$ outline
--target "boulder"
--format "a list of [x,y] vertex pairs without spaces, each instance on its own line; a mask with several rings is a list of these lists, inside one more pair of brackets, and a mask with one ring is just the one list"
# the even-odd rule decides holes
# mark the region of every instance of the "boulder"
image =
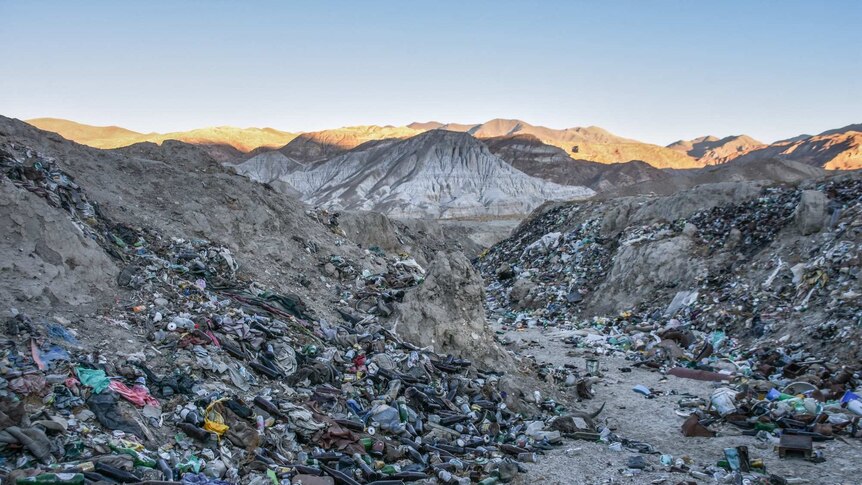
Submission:
[[401,338],[421,347],[432,347],[435,352],[468,359],[480,368],[501,370],[514,368],[514,360],[496,341],[492,331],[486,324],[484,306],[484,282],[463,253],[438,251],[428,268],[426,280],[420,285],[410,290],[396,309],[395,324],[393,330]]
[[538,285],[526,278],[523,278],[516,281],[510,290],[509,295],[509,301],[516,309],[530,308],[533,302],[532,294]]
[[496,273],[498,280],[504,280],[509,279],[515,276],[515,272],[509,263],[504,262],[497,268]]
[[633,307],[649,298],[654,298],[657,291],[667,291],[675,288],[682,289],[696,287],[698,278],[706,273],[706,266],[704,260],[697,256],[696,245],[689,237],[682,235],[674,237],[620,247],[613,261],[613,265],[598,291],[600,298],[594,298],[593,303],[596,309],[603,311],[622,311]]
[[822,192],[815,190],[804,190],[796,209],[794,215],[795,222],[799,231],[803,235],[810,235],[818,232],[823,228],[827,215],[828,198]]

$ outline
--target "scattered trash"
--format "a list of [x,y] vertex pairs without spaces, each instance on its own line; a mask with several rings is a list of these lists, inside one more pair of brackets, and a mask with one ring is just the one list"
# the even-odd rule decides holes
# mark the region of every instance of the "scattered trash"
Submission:
[[635,392],[641,394],[647,397],[652,397],[652,391],[647,387],[642,385],[638,385],[633,388],[634,393]]
[[[84,317],[86,324],[32,318],[15,310],[7,320],[0,380],[0,465],[16,483],[165,482],[207,485],[237,484],[484,483],[509,482],[525,463],[542,463],[545,450],[578,440],[600,443],[603,451],[631,453],[622,472],[631,477],[661,464],[662,472],[687,474],[691,479],[740,483],[752,473],[778,484],[744,445],[724,449],[718,465],[695,464],[686,456],[675,458],[652,444],[627,438],[614,418],[598,419],[604,404],[592,413],[568,409],[543,389],[519,389],[498,368],[444,353],[451,347],[422,348],[402,339],[391,320],[411,287],[444,279],[409,255],[369,247],[368,253],[382,262],[374,272],[345,256],[327,254],[313,241],[300,239],[304,253],[318,263],[336,318],[323,318],[300,295],[271,291],[239,272],[239,262],[228,248],[208,240],[175,237],[111,222],[57,163],[33,153],[20,157],[2,154],[2,179],[47,200],[119,263],[118,285],[128,291],[115,307]],[[673,391],[670,386],[633,385],[632,391],[674,408],[683,437],[735,436],[783,458],[798,455],[815,463],[826,459],[813,442],[858,437],[862,403],[858,359],[852,360],[862,315],[859,281],[862,183],[851,178],[817,184],[833,208],[829,230],[817,235],[817,245],[789,255],[770,245],[794,224],[820,230],[799,202],[818,197],[794,187],[767,187],[760,196],[614,232],[615,221],[589,213],[584,204],[551,206],[473,263],[483,273],[486,315],[506,332],[534,328],[560,332],[562,341],[575,352],[567,365],[534,365],[537,376],[580,400],[601,399],[602,386],[614,378],[610,356],[626,359],[620,374],[648,368],[664,381],[683,386],[687,379],[709,382],[711,392],[695,395]],[[684,238],[700,257],[729,254],[685,281],[668,281],[627,310],[582,318],[614,289],[604,285],[623,251]],[[141,347],[124,354],[93,346],[83,328],[101,324],[133,335]],[[310,209],[307,215],[342,236],[337,213]],[[754,278],[734,270],[750,263]],[[457,336],[471,342],[479,338],[465,332]],[[567,456],[579,455],[581,448],[566,448]]]
[[[340,256],[321,256],[321,264],[354,284],[340,286],[342,322],[319,319],[298,295],[271,292],[237,273],[239,265],[227,248],[204,240],[167,237],[150,230],[111,223],[86,197],[86,193],[51,161],[34,157],[25,163],[5,157],[0,166],[16,185],[47,198],[68,212],[85,233],[107,250],[123,267],[117,282],[131,291],[129,298],[98,321],[122,329],[147,344],[127,355],[91,346],[89,335],[13,312],[1,372],[0,465],[16,469],[17,483],[56,484],[168,482],[202,485],[288,483],[397,483],[445,478],[446,483],[511,481],[525,463],[538,462],[537,454],[561,443],[561,432],[547,427],[546,421],[566,410],[538,394],[531,408],[515,410],[519,398],[508,393],[501,373],[475,366],[471,361],[413,346],[381,324],[408,289],[426,280],[426,270],[410,256],[374,252],[386,267],[377,275]],[[326,219],[337,230],[337,214]]]
[[[582,394],[577,386],[574,390],[580,399],[601,398],[602,382],[591,356],[610,356],[627,360],[620,374],[635,368],[654,370],[680,387],[688,380],[714,383],[714,391],[702,396],[679,395],[675,410],[683,436],[701,438],[741,434],[759,449],[776,447],[782,457],[795,452],[814,462],[825,459],[809,447],[811,441],[862,436],[857,424],[862,408],[859,353],[853,342],[862,338],[862,295],[858,278],[862,255],[862,182],[855,176],[810,183],[805,189],[791,186],[764,187],[758,196],[720,204],[686,214],[680,203],[665,217],[674,197],[639,197],[630,201],[600,200],[550,206],[524,221],[510,237],[474,260],[486,280],[486,310],[505,341],[510,334],[534,329],[571,348],[570,357],[588,356],[584,367],[532,363],[542,378],[564,389],[587,381],[594,392]],[[761,461],[750,459],[746,445],[725,450],[721,466],[695,470],[669,456],[660,458],[663,468],[689,472],[694,479],[738,483],[764,472]],[[594,429],[611,450],[628,449],[623,437],[600,425]],[[665,395],[636,382],[627,385],[635,392],[662,401]],[[566,437],[587,437],[590,430],[564,430]],[[633,301],[633,306],[602,314],[603,309],[618,307],[618,301]],[[604,384],[621,384],[615,375]],[[776,476],[771,483],[784,483]]]
[[806,458],[811,458],[813,451],[813,441],[811,436],[790,434],[784,434],[781,435],[778,451],[780,457],[785,458],[789,454],[799,454]]

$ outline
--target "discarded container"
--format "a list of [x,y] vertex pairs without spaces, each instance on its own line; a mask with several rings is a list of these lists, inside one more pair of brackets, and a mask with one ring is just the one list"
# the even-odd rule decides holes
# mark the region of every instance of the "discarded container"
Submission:
[[788,453],[799,454],[806,458],[811,458],[813,450],[812,438],[811,436],[788,434],[785,433],[781,436],[778,448],[779,457],[784,458],[786,457]]
[[713,392],[710,401],[712,406],[721,416],[725,416],[736,411],[737,408],[734,401],[736,397],[737,393],[731,389],[727,388],[720,388]]
[[751,466],[747,447],[743,446],[732,448],[725,448],[724,451],[725,457],[731,470],[736,471],[748,472],[751,470]]
[[648,387],[641,385],[635,385],[632,390],[637,393],[641,394],[647,397],[651,397],[652,396],[652,392]]
[[585,358],[585,364],[587,375],[594,377],[600,377],[600,366],[598,358]]
[[793,382],[785,387],[782,392],[785,394],[791,395],[793,396],[803,394],[817,390],[817,387],[809,383],[805,382]]
[[844,395],[842,396],[841,403],[846,405],[846,408],[853,413],[857,415],[862,416],[862,398],[850,391],[846,391]]
[[697,414],[691,414],[682,425],[681,429],[684,436],[689,437],[714,437],[715,433],[700,423]]

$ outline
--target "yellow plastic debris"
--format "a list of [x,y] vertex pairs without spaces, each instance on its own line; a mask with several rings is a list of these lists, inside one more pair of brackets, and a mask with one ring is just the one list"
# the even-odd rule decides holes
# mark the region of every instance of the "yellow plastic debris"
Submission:
[[216,405],[218,405],[224,400],[216,400],[207,407],[204,418],[204,424],[203,428],[207,430],[215,433],[220,437],[230,428],[225,423],[224,418],[218,410],[214,409]]

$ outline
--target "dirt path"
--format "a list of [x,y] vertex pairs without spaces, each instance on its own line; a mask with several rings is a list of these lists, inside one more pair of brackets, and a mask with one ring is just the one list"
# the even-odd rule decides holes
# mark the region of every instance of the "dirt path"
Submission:
[[[660,464],[660,454],[671,454],[675,459],[689,457],[691,469],[701,471],[723,458],[723,447],[748,446],[752,459],[762,459],[768,472],[783,477],[791,483],[830,484],[862,484],[862,443],[855,439],[829,441],[815,444],[815,449],[822,449],[826,462],[817,464],[798,458],[780,459],[772,443],[763,442],[752,436],[744,436],[732,425],[712,426],[719,434],[714,438],[685,438],[679,430],[684,418],[676,414],[681,395],[686,393],[708,400],[716,384],[663,375],[659,372],[630,367],[631,363],[620,357],[601,357],[601,367],[604,375],[602,381],[594,386],[595,397],[582,403],[585,408],[592,410],[605,401],[606,405],[599,419],[621,437],[648,443],[658,453],[642,455],[649,466],[643,471],[628,469],[626,462],[636,452],[610,450],[607,444],[567,440],[563,446],[548,453],[535,464],[528,464],[528,474],[519,476],[516,483],[568,484],[651,483],[676,484],[691,479],[699,483],[717,483],[712,478],[704,479],[681,473],[672,473]],[[556,365],[573,364],[584,370],[583,352],[566,344],[555,330],[528,329],[521,331],[507,331],[504,336],[525,343],[536,342],[520,351],[521,355],[535,355],[538,362]],[[631,390],[637,384],[646,386],[659,395],[650,399]],[[620,368],[631,368],[631,372],[621,372]]]

